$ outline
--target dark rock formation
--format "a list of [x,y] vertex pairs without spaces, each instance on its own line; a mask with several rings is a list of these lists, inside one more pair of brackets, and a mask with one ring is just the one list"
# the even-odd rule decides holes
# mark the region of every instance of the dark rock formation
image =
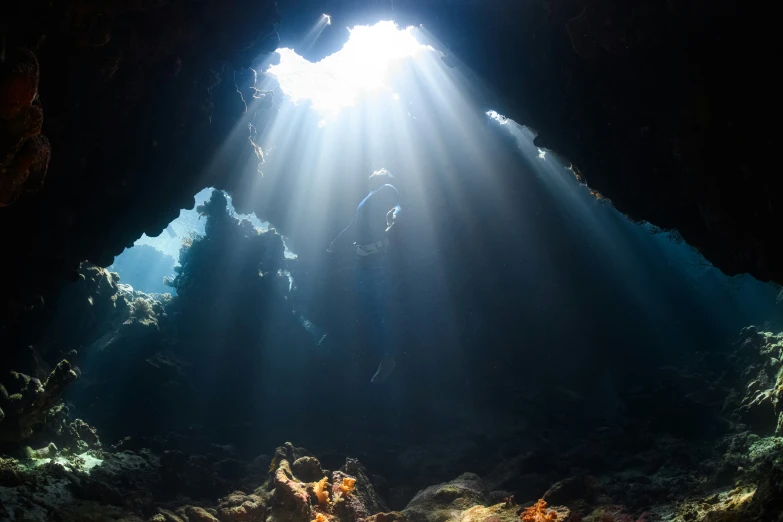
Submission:
[[742,398],[739,405],[734,404],[740,417],[754,432],[763,435],[783,435],[783,374],[780,370],[783,358],[783,337],[766,332],[761,332],[755,326],[743,329],[737,342],[736,363],[744,369],[740,381],[742,387],[733,399]]
[[76,380],[78,376],[67,360],[62,360],[55,368],[43,384],[38,379],[12,371],[0,385],[0,439],[0,443],[17,442],[25,440],[33,434],[34,429],[45,422],[46,416],[69,384]]
[[[192,196],[206,184],[220,184],[221,171],[200,179],[198,174],[246,108],[233,82],[234,70],[247,66],[260,55],[274,50],[278,39],[272,28],[277,18],[274,1],[234,2],[227,8],[221,1],[193,4],[182,1],[160,2],[112,2],[89,5],[32,1],[2,5],[0,16],[3,20],[0,79],[0,205],[7,206],[0,217],[0,228],[5,244],[1,273],[2,323],[17,322],[30,298],[49,292],[76,274],[80,261],[89,260],[104,266],[144,232],[157,236],[184,206],[193,205]],[[45,190],[32,198],[19,194],[40,189],[46,175]]]
[[352,458],[348,458],[342,468],[341,472],[336,472],[332,474],[332,482],[337,485],[342,483],[343,479],[347,477],[355,480],[355,489],[347,498],[349,499],[353,518],[365,518],[376,513],[390,511],[385,503],[377,493],[375,487],[370,478],[368,470],[356,459]]
[[43,121],[43,111],[38,92],[39,78],[40,74],[38,60],[34,53],[27,49],[20,48],[10,51],[0,62],[0,208],[11,204],[24,192],[35,192],[43,186],[51,153],[48,139],[41,134]]

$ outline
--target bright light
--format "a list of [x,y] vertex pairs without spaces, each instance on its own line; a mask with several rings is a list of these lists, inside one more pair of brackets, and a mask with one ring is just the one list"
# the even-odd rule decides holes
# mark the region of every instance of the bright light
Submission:
[[546,159],[546,151],[542,150],[543,149],[538,148],[538,158],[539,158],[545,161]]
[[325,14],[321,15],[326,19],[326,25],[331,25],[331,17],[329,15]]
[[492,119],[496,121],[501,125],[505,125],[508,124],[508,119],[504,116],[493,110],[491,110],[486,112],[486,115],[490,117]]
[[433,47],[420,44],[412,33],[413,27],[400,30],[394,22],[386,21],[370,26],[359,26],[349,29],[349,39],[341,50],[316,63],[311,63],[288,48],[277,49],[281,59],[280,63],[269,68],[267,73],[277,79],[283,92],[295,103],[310,99],[313,108],[321,112],[336,114],[341,109],[354,104],[361,93],[388,89],[386,82],[390,69],[395,63],[408,58],[414,58]]

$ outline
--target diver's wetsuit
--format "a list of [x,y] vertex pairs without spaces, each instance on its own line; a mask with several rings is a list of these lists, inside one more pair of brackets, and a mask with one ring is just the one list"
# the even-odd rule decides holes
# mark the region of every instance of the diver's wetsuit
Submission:
[[[355,267],[355,282],[360,326],[371,343],[379,350],[382,357],[394,358],[394,332],[391,322],[390,306],[394,281],[391,258],[388,254],[387,222],[386,216],[389,211],[396,208],[399,212],[399,193],[394,186],[386,184],[371,192],[358,206],[351,224],[339,234],[332,244],[334,246],[350,241],[356,244]],[[375,245],[374,252],[364,255],[368,249],[360,249],[365,245]]]

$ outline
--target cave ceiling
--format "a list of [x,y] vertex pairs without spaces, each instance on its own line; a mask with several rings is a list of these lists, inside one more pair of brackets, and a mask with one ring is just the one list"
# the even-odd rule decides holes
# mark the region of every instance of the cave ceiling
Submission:
[[[393,2],[233,0],[133,0],[41,2],[8,1],[0,9],[2,45],[0,72],[0,236],[3,240],[0,288],[2,322],[9,325],[23,311],[40,306],[42,297],[74,276],[81,260],[106,265],[144,232],[155,236],[184,208],[193,206],[193,194],[207,185],[231,190],[237,186],[230,169],[207,168],[214,152],[225,141],[246,107],[240,92],[223,78],[244,71],[256,58],[296,39],[324,11],[346,26],[391,17],[402,23],[420,23],[487,86],[487,104],[539,133],[535,143],[569,159],[587,183],[633,220],[676,231],[726,274],[748,273],[761,280],[783,283],[783,262],[778,233],[781,211],[776,199],[783,186],[773,158],[772,125],[775,18],[739,2],[612,0],[497,0],[487,1],[397,0]],[[311,50],[311,59],[331,53],[343,44],[337,35]]]

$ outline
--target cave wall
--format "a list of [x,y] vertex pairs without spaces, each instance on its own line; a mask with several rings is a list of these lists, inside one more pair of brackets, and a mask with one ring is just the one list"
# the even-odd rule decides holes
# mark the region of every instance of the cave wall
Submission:
[[[770,124],[760,119],[772,97],[771,83],[759,79],[772,61],[769,39],[774,21],[737,2],[671,4],[651,1],[410,2],[273,2],[193,3],[181,1],[103,4],[26,2],[4,5],[3,71],[3,207],[0,211],[0,231],[4,244],[0,283],[3,344],[11,347],[47,321],[47,304],[63,283],[78,277],[77,264],[86,259],[104,266],[143,233],[158,234],[182,207],[192,206],[192,194],[207,185],[240,192],[244,182],[237,168],[251,156],[243,140],[228,139],[249,120],[245,111],[252,92],[236,86],[246,85],[248,73],[235,72],[277,46],[274,24],[282,14],[284,43],[325,11],[349,25],[390,15],[404,23],[419,23],[490,87],[483,98],[497,110],[538,131],[537,143],[570,159],[589,184],[630,217],[674,229],[727,274],[748,272],[761,280],[783,281],[775,228],[781,219],[772,198],[781,186],[766,152],[755,152],[771,139]],[[339,47],[341,37],[335,33],[312,52],[324,54]],[[354,199],[355,195],[343,191],[335,201],[339,207]],[[214,159],[219,147],[235,153]]]
[[[246,107],[234,84],[234,70],[247,66],[259,55],[274,50],[277,44],[275,3],[270,1],[221,3],[180,1],[81,3],[14,2],[2,5],[4,62],[0,72],[4,102],[21,114],[43,115],[41,124],[23,126],[3,112],[3,162],[0,231],[4,241],[1,284],[3,335],[12,340],[34,310],[40,310],[66,280],[76,280],[79,263],[88,259],[105,267],[144,232],[155,237],[182,209],[194,206],[193,194],[226,174],[207,169],[213,151],[222,143]],[[42,161],[30,161],[30,140],[50,143],[51,157],[47,169],[37,168]]]

